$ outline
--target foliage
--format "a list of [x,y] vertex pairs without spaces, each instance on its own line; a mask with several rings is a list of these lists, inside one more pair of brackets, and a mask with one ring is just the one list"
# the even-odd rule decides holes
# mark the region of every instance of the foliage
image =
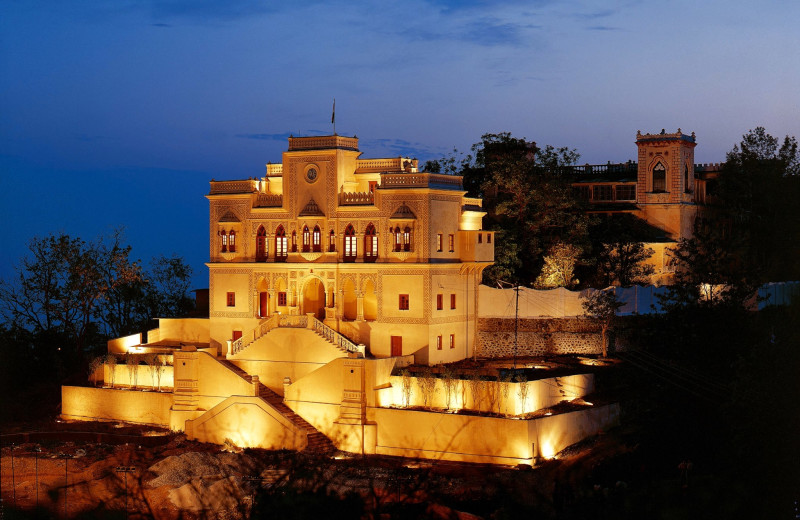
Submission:
[[412,389],[412,385],[413,381],[409,370],[404,368],[400,371],[401,381],[401,389],[403,398],[403,402],[405,407],[409,407],[410,405]]
[[136,354],[130,353],[125,354],[125,361],[127,368],[129,376],[129,386],[132,388],[136,388],[138,381],[138,372],[140,360],[140,356]]
[[[191,307],[191,301],[186,295],[192,270],[178,257],[160,257],[151,262],[149,270],[143,270],[138,261],[132,259],[130,246],[124,245],[121,232],[115,232],[111,236],[90,242],[61,233],[33,239],[29,242],[27,255],[19,260],[14,278],[0,281],[0,317],[8,329],[14,332],[14,339],[28,345],[18,351],[27,363],[39,366],[41,372],[60,382],[66,375],[82,372],[92,357],[106,350],[107,339],[146,330],[153,316],[166,317],[184,315]],[[53,373],[44,372],[44,367],[52,367]]]
[[422,371],[417,380],[423,399],[423,406],[427,407],[431,405],[433,396],[435,392],[436,378],[431,368],[426,366]]
[[529,387],[527,377],[523,374],[518,374],[514,379],[518,384],[518,394],[520,401],[520,413],[524,415],[526,408],[526,404],[527,398],[529,391]]
[[767,133],[763,127],[758,127],[744,135],[742,141],[728,153],[718,180],[719,184],[718,195],[722,223],[742,241],[740,253],[749,270],[758,270],[762,281],[794,280],[800,278],[800,263],[796,262],[800,254],[800,205],[796,204],[800,196],[800,152],[795,138],[786,136],[782,142]]
[[670,252],[675,270],[675,283],[669,287],[665,296],[660,298],[661,305],[668,310],[675,307],[722,306],[744,308],[752,301],[758,286],[758,273],[750,270],[740,255],[742,241],[741,237],[726,234],[718,227],[696,225],[692,238],[681,239],[677,247]]
[[511,384],[512,382],[513,376],[512,372],[508,371],[500,376],[499,380],[501,392],[502,399],[504,404],[504,413],[508,414],[508,399],[510,395]]
[[499,280],[515,283],[532,283],[544,263],[544,252],[556,243],[561,242],[585,249],[588,243],[588,228],[592,220],[583,210],[582,202],[574,196],[571,186],[571,171],[565,167],[575,164],[579,157],[575,150],[548,146],[541,148],[523,138],[512,137],[510,133],[484,134],[479,142],[472,146],[471,153],[458,159],[453,155],[439,164],[452,168],[459,164],[458,173],[463,176],[464,188],[470,196],[484,197],[483,206],[488,214],[485,218],[485,228],[497,231],[495,263],[484,271],[484,282],[492,286]]
[[540,289],[550,289],[560,287],[573,287],[577,282],[574,276],[575,265],[582,251],[579,247],[561,242],[557,242],[548,250],[547,254],[544,258],[544,264],[540,273],[534,283],[534,287]]
[[470,375],[467,380],[472,398],[473,408],[474,410],[479,411],[481,407],[481,403],[483,399],[483,382],[481,376],[477,373],[473,373],[475,374]]
[[[158,355],[153,353],[147,353],[142,356],[142,359],[147,367],[151,377],[152,386],[155,387],[157,377],[157,373],[161,365]],[[160,388],[160,382],[159,385]]]
[[118,361],[116,355],[109,353],[105,358],[105,364],[108,366],[110,375],[110,386],[113,388],[115,382],[116,368]]
[[101,355],[96,357],[92,358],[88,366],[89,378],[93,386],[96,386],[97,382],[96,375],[97,370],[103,367],[105,363],[105,359]]
[[616,313],[623,303],[618,301],[615,290],[606,290],[604,291],[595,291],[591,292],[586,296],[581,295],[583,299],[582,304],[585,315],[598,321],[601,325],[601,334],[602,356],[607,358],[608,348],[608,332],[611,330],[616,319]]
[[628,287],[636,284],[645,285],[650,283],[650,277],[654,272],[653,265],[642,263],[654,254],[654,250],[647,247],[641,242],[618,242],[603,244],[602,248],[596,253],[597,273],[597,279],[606,287],[613,285]]
[[458,383],[454,370],[450,367],[446,366],[441,373],[442,380],[445,392],[445,402],[447,410],[451,408],[452,400],[455,393],[456,384]]

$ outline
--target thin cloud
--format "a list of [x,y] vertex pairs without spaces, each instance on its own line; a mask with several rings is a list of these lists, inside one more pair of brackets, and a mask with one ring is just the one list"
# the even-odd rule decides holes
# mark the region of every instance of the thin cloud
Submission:
[[258,140],[279,141],[285,141],[292,135],[289,133],[275,133],[271,134],[267,133],[246,133],[244,134],[235,134],[235,137],[239,138],[248,139]]
[[586,28],[587,30],[596,31],[618,31],[622,30],[621,28],[608,26],[590,26]]

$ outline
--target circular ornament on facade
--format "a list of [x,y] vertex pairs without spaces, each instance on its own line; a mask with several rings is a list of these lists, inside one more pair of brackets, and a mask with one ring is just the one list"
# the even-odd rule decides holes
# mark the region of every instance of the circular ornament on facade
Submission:
[[312,183],[316,181],[318,176],[318,172],[317,172],[316,168],[312,167],[306,171],[306,178],[307,182]]

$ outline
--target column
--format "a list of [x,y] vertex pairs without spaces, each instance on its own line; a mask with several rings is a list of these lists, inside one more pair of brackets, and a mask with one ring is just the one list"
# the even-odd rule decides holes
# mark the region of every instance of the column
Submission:
[[364,307],[363,303],[364,297],[362,291],[356,291],[357,305],[357,321],[364,321]]

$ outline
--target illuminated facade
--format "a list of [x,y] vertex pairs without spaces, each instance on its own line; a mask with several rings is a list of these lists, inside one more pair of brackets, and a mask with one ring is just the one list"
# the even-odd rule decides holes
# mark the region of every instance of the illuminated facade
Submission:
[[416,353],[426,363],[449,362],[471,356],[475,335],[477,292],[482,270],[493,261],[493,233],[481,229],[482,212],[480,199],[466,198],[458,176],[418,172],[416,158],[361,159],[355,136],[291,137],[281,164],[268,164],[265,178],[251,180],[212,182],[210,194],[210,290],[211,344],[230,354],[244,348],[252,336],[247,334],[273,315],[308,315],[337,331],[378,358]]
[[[459,177],[418,171],[416,159],[361,159],[356,137],[331,136],[291,138],[281,164],[268,164],[264,178],[210,183],[209,318],[160,319],[158,329],[109,341],[108,352],[125,357],[127,363],[107,363],[96,376],[103,388],[67,387],[62,388],[62,414],[65,418],[125,421],[167,426],[201,441],[271,449],[307,449],[508,464],[531,464],[618,421],[617,405],[594,406],[580,400],[595,387],[592,374],[518,381],[486,381],[463,374],[446,382],[427,371],[409,375],[398,370],[415,362],[416,367],[460,360],[475,355],[479,290],[482,270],[493,262],[494,234],[481,229],[481,200],[466,197]],[[574,401],[571,413],[534,413],[565,401]],[[136,377],[137,355],[150,353],[147,370]]]

